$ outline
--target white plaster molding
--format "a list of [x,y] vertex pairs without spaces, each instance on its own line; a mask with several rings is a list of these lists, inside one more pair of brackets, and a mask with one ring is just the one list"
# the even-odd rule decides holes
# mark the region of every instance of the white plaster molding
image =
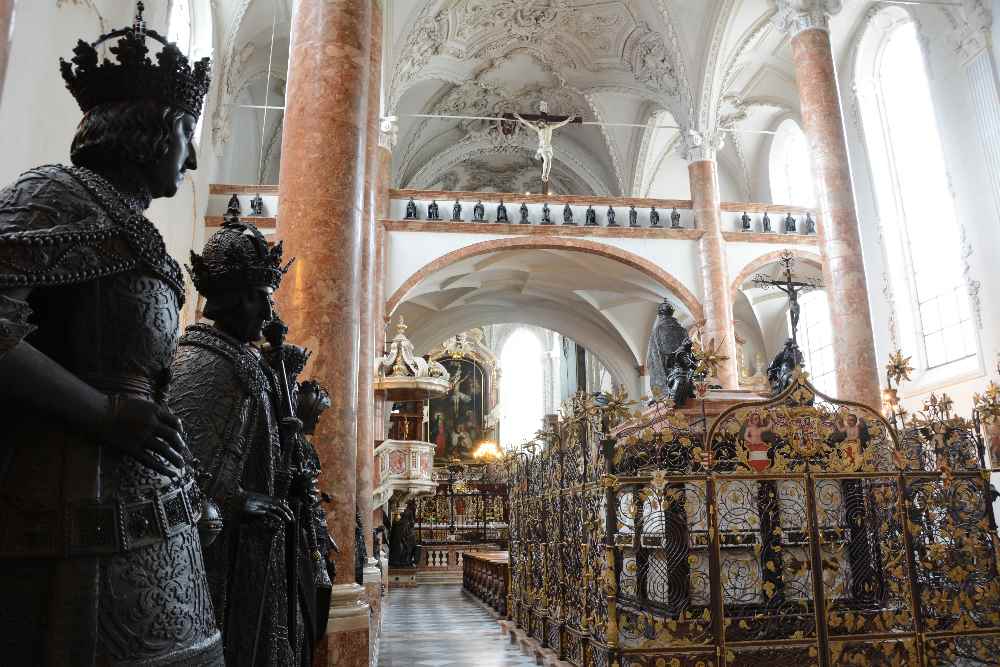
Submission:
[[725,143],[723,132],[718,129],[710,131],[698,131],[691,129],[686,129],[681,131],[681,147],[683,158],[689,162],[707,161],[716,161],[718,152],[724,147]]
[[958,19],[951,33],[948,37],[955,51],[963,61],[969,61],[984,50],[989,48],[992,22],[992,11],[984,0],[963,0],[959,18],[949,14],[949,18]]
[[984,324],[980,294],[981,286],[981,282],[973,278],[972,269],[970,258],[974,253],[974,249],[968,238],[965,225],[960,225],[960,238],[961,256],[963,268],[963,276],[973,313],[975,322],[979,330],[984,329]]
[[396,117],[392,116],[380,119],[379,140],[379,145],[391,151],[395,146],[398,141],[398,125]]
[[843,0],[772,0],[776,8],[772,21],[778,29],[792,37],[804,31],[812,29],[829,30],[829,17],[836,14],[843,8]]

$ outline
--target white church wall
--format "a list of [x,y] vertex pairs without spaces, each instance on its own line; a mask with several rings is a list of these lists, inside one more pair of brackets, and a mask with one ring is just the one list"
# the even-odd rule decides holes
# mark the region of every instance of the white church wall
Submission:
[[[94,0],[90,3],[25,1],[17,2],[10,58],[0,110],[0,127],[4,128],[0,148],[5,158],[0,165],[0,184],[10,183],[22,172],[37,165],[55,163],[69,164],[69,150],[81,113],[75,101],[66,89],[59,71],[59,57],[70,59],[77,40],[93,41],[103,33],[132,23],[134,3],[120,0]],[[180,261],[187,261],[189,251],[203,243],[203,219],[214,168],[207,124],[204,119],[200,125],[201,135],[195,139],[199,150],[199,169],[188,173],[175,198],[155,201],[147,214],[163,235],[170,253]],[[209,0],[192,0],[194,52],[195,57],[211,56],[213,51],[212,13]],[[145,16],[149,27],[166,34],[168,0],[147,0]],[[194,313],[194,292],[190,286],[183,322],[190,322]],[[203,119],[210,118],[213,95],[207,95]]]

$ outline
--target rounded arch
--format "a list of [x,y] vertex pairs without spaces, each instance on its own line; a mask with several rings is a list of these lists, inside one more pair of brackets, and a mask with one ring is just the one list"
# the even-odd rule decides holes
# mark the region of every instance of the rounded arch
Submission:
[[616,247],[587,240],[575,239],[571,240],[552,237],[519,237],[490,240],[470,245],[448,253],[426,264],[405,280],[386,302],[384,311],[386,323],[398,307],[421,282],[438,271],[456,262],[472,257],[503,250],[562,250],[583,252],[620,262],[639,271],[669,290],[680,302],[696,322],[704,319],[703,307],[695,295],[674,276],[649,260]]
[[743,268],[732,282],[730,288],[731,294],[735,296],[740,289],[742,284],[754,274],[770,264],[779,260],[785,252],[789,252],[797,259],[822,270],[822,258],[818,254],[793,248],[788,248],[767,253],[752,260]]

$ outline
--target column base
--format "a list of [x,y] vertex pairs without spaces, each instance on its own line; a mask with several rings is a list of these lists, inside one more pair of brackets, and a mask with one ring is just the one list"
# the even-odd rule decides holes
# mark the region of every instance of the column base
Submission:
[[381,632],[382,610],[382,573],[378,566],[379,560],[369,557],[363,571],[363,584],[370,609],[369,642],[370,650],[370,665],[377,665],[379,641]]
[[334,585],[331,592],[330,612],[326,634],[319,643],[313,665],[317,667],[366,667],[370,666],[370,623],[371,609],[366,599],[367,593],[365,588],[355,583]]

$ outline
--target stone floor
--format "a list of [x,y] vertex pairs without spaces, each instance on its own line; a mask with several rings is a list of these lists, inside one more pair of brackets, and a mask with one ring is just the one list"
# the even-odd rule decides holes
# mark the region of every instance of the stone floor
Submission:
[[463,591],[460,585],[425,585],[415,588],[396,588],[389,591],[379,650],[379,667],[525,667],[536,664],[534,659],[526,656],[502,634],[498,622],[485,606]]

